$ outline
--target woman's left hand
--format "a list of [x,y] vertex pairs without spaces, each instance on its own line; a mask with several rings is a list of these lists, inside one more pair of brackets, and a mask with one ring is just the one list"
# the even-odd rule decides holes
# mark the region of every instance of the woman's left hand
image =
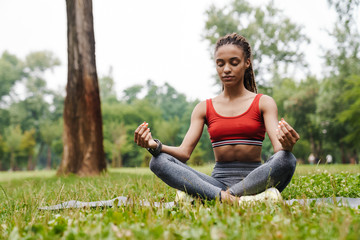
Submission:
[[299,134],[282,118],[281,121],[279,121],[278,127],[276,131],[277,135],[276,133],[278,139],[282,146],[282,149],[291,152],[295,144],[300,138]]
[[153,139],[151,135],[150,128],[148,128],[148,123],[144,122],[135,130],[134,135],[134,140],[137,145],[144,148],[156,148],[157,146],[157,144]]

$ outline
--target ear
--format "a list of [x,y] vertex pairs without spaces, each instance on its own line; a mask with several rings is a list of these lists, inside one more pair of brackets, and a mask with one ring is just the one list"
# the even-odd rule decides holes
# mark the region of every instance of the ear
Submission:
[[248,58],[245,63],[246,64],[246,68],[250,68],[249,67],[251,63],[250,59]]

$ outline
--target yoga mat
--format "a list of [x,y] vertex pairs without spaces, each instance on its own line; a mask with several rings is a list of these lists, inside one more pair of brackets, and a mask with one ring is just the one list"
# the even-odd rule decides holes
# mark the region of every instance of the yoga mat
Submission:
[[[138,204],[138,205],[148,207],[156,207],[171,208],[177,205],[173,202],[150,202],[146,200],[142,200],[135,202],[123,196],[118,197],[110,200],[89,202],[84,202],[73,200],[50,206],[39,207],[38,210],[56,210],[67,209],[88,208],[105,207],[122,206]],[[285,204],[291,205],[297,202],[302,205],[309,205],[315,201],[315,204],[335,204],[338,206],[343,206],[353,208],[359,208],[360,204],[360,198],[333,197],[335,198],[320,198],[302,199],[298,199],[284,200]]]
[[65,202],[60,204],[37,208],[40,210],[59,210],[63,209],[84,208],[109,207],[118,206],[132,205],[137,204],[141,206],[149,207],[151,206],[158,207],[171,208],[175,206],[174,202],[166,202],[162,203],[158,202],[150,202],[146,200],[141,200],[137,202],[135,202],[123,196],[120,196],[110,200],[99,201],[89,202],[84,202],[73,200]]

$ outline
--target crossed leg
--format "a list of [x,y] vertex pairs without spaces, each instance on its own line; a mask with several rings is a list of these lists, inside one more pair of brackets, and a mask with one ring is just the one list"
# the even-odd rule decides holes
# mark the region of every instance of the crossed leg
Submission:
[[191,168],[182,162],[170,155],[165,153],[162,153],[156,157],[153,157],[150,163],[150,169],[162,180],[171,187],[175,188],[179,190],[184,191],[193,196],[199,196],[204,199],[214,199],[220,197],[220,192],[226,190],[227,186],[214,178],[203,173],[197,171]]
[[224,192],[228,193],[234,196],[239,196],[256,194],[262,192],[271,187],[275,187],[281,192],[290,182],[295,170],[296,164],[296,159],[291,152],[284,151],[280,151],[271,156],[268,161],[254,170],[240,182],[235,184],[232,186],[227,186],[216,179],[203,173],[196,171],[172,156],[168,154],[162,153],[157,157],[153,157],[150,163],[150,169],[162,180],[171,187],[184,191],[193,196],[198,196],[205,199],[212,199],[224,197]]

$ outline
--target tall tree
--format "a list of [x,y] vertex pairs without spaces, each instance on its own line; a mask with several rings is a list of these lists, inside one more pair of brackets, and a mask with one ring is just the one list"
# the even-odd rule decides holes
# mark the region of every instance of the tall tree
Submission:
[[23,133],[19,125],[15,126],[10,126],[5,129],[5,134],[6,138],[5,139],[7,151],[9,152],[10,156],[10,169],[13,170],[18,170],[19,168],[16,159],[19,154],[21,147],[22,140],[23,136]]
[[348,162],[349,154],[353,156],[353,149],[357,148],[356,142],[346,141],[354,132],[354,130],[344,117],[338,118],[338,114],[351,108],[353,103],[346,100],[347,91],[353,87],[348,85],[356,82],[351,81],[349,82],[345,81],[355,75],[360,75],[360,34],[358,24],[356,21],[356,13],[358,13],[360,2],[359,0],[352,1],[328,0],[330,6],[336,10],[337,16],[337,20],[333,28],[329,34],[334,43],[331,48],[326,51],[324,57],[327,68],[326,71],[327,75],[320,89],[318,112],[321,117],[323,122],[328,122],[327,130],[329,139],[340,148],[342,163]]
[[106,163],[104,155],[102,124],[101,109],[95,57],[95,44],[93,24],[92,5],[92,0],[66,0],[67,12],[68,46],[68,71],[67,94],[64,105],[64,133],[63,137],[64,143],[64,148],[62,161],[58,173],[63,174],[74,173],[81,176],[92,175],[96,175],[106,169]]
[[[284,109],[284,115],[292,122],[295,129],[299,132],[303,139],[305,139],[309,141],[311,148],[311,152],[314,153],[317,158],[320,158],[322,153],[324,136],[328,132],[321,126],[327,123],[322,123],[320,117],[317,113],[317,100],[319,93],[319,83],[315,77],[309,77],[299,83],[292,82],[296,85],[294,86],[284,81],[284,86],[274,89],[274,97],[277,99],[281,99],[282,107],[279,103],[279,109]],[[303,159],[307,156],[300,152],[300,155]]]
[[[0,116],[0,126],[5,126],[9,125],[10,121],[10,114],[8,110],[6,105],[10,104],[11,96],[11,91],[16,82],[21,80],[25,76],[24,69],[24,65],[22,61],[15,56],[5,51],[0,57]],[[4,127],[0,127],[0,133],[4,133]]]
[[24,65],[16,56],[9,53],[5,51],[6,52],[3,52],[0,58],[0,82],[1,86],[0,91],[0,103],[4,96],[10,95],[10,91],[14,84],[21,79],[24,75]]
[[33,159],[34,154],[35,150],[36,143],[35,138],[35,129],[30,129],[32,130],[25,131],[23,135],[21,140],[20,147],[22,153],[27,159],[27,170],[34,170],[35,167]]
[[355,143],[350,145],[352,145],[357,149],[360,144],[360,100],[359,95],[360,97],[360,75],[354,75],[346,79],[346,89],[341,97],[342,102],[345,106],[349,106],[349,108],[345,109],[338,114],[338,119],[339,117],[340,122],[350,125],[351,131],[344,139],[346,143]]
[[59,138],[61,138],[62,130],[61,126],[59,128],[59,123],[54,121],[49,121],[48,119],[43,121],[42,121],[40,125],[40,134],[42,139],[47,146],[47,156],[46,167],[47,169],[51,169],[52,165],[52,146],[55,140]]

